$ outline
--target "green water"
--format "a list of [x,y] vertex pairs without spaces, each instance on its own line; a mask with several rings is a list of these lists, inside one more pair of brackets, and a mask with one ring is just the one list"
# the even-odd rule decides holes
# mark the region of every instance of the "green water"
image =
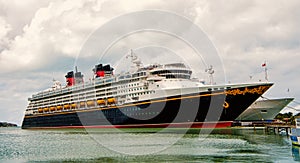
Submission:
[[89,131],[72,129],[68,130],[23,130],[19,128],[0,128],[0,162],[21,162],[58,161],[75,162],[79,161],[102,162],[293,162],[299,160],[299,149],[292,148],[290,140],[286,136],[282,136],[265,133],[264,130],[242,129],[231,129],[215,130],[210,134],[199,134],[199,130],[192,130],[187,134],[182,137],[177,132],[173,130],[163,133],[154,133],[158,131],[147,129],[125,130],[121,132],[113,132],[102,130],[101,132],[95,131]]

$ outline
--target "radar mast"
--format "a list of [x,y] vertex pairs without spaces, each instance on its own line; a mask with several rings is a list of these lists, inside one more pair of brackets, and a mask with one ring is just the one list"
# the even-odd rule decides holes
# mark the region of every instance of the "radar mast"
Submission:
[[212,86],[214,83],[213,77],[214,71],[212,64],[211,66],[210,64],[209,68],[208,68],[204,71],[206,72],[210,75],[209,76],[210,81],[209,81]]
[[129,53],[126,57],[126,59],[131,58],[132,66],[131,64],[131,69],[134,70],[139,70],[142,66],[143,68],[143,65],[139,58],[137,56],[133,51],[131,48],[130,55]]

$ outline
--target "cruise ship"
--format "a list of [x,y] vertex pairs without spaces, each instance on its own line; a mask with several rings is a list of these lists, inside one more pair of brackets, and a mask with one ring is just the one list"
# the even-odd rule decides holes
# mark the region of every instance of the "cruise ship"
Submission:
[[145,128],[187,127],[191,128],[216,127],[227,127],[246,109],[258,98],[271,87],[274,83],[267,82],[215,85],[205,84],[194,78],[190,78],[193,70],[183,63],[155,64],[144,66],[136,54],[132,52],[127,57],[132,63],[131,69],[126,72],[118,74],[114,74],[114,68],[107,64],[98,64],[93,68],[94,78],[89,82],[84,82],[82,73],[77,71],[71,71],[66,74],[66,86],[62,86],[59,81],[54,81],[53,85],[50,89],[34,94],[28,99],[29,103],[27,107],[22,125],[22,129],[59,128]]
[[285,98],[271,99],[267,99],[263,98],[263,99],[258,100],[255,102],[239,116],[236,120],[241,121],[270,121],[274,120],[274,119],[278,113],[292,101],[295,99],[293,98]]

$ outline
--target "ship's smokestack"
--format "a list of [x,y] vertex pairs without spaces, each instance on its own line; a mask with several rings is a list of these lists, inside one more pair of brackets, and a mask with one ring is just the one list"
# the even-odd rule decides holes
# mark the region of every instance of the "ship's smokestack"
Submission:
[[75,72],[72,71],[68,72],[65,76],[66,78],[67,86],[71,86],[75,85],[75,82],[74,73]]
[[104,66],[101,64],[98,65],[97,64],[93,70],[96,77],[96,78],[100,77],[104,77],[108,75],[112,75],[113,74],[113,70],[114,70],[109,64]]
[[72,71],[68,72],[66,76],[65,74],[67,85],[67,86],[71,86],[79,84],[82,84],[83,82],[83,76],[80,71],[79,73],[76,65],[75,67],[75,73]]

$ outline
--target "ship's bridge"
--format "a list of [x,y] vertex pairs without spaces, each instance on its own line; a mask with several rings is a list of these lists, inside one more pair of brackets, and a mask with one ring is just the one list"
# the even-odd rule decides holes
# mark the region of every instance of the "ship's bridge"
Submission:
[[166,77],[167,79],[170,78],[188,79],[190,79],[192,72],[187,66],[182,63],[171,63],[173,64],[168,64],[156,66],[158,67],[150,71],[150,74],[153,75],[157,76]]

